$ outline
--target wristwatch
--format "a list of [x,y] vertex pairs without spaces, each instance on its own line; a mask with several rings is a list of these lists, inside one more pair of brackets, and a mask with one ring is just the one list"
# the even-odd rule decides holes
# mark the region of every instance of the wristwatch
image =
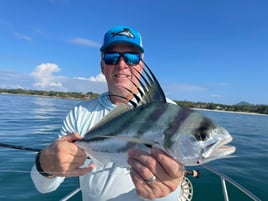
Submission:
[[35,158],[35,162],[36,168],[41,175],[47,178],[51,178],[55,177],[55,176],[48,173],[43,170],[40,163],[40,152],[38,152]]

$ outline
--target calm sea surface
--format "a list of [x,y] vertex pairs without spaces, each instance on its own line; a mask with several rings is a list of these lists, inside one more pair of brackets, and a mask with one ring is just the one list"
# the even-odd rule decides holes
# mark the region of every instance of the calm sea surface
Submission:
[[[208,111],[201,111],[229,130],[234,138],[232,144],[236,146],[237,150],[234,158],[224,159],[210,162],[208,166],[215,168],[236,181],[249,190],[262,200],[268,200],[268,193],[267,189],[268,179],[268,116]],[[37,148],[42,148],[56,139],[60,129],[62,121],[70,109],[80,101],[73,100],[46,98],[41,97],[0,94],[0,142]],[[67,178],[64,183],[57,191],[47,194],[41,194],[35,190],[30,177],[30,171],[34,162],[35,152],[17,150],[6,148],[0,148],[0,200],[11,201],[11,200],[44,201],[54,201],[59,200],[78,187],[78,178]],[[219,201],[224,200],[222,194],[220,183],[220,179],[201,167],[195,167],[202,172],[200,179],[190,178],[194,187],[194,196],[193,201]],[[250,200],[237,191],[229,185],[226,186],[229,187],[230,201],[239,201]],[[78,200],[82,197],[78,195],[70,200]]]

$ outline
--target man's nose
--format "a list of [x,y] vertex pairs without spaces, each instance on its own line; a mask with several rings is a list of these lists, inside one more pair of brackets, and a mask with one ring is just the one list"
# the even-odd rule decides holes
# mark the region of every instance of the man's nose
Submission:
[[128,67],[128,66],[124,60],[123,56],[120,56],[119,60],[117,64],[117,66],[123,68]]

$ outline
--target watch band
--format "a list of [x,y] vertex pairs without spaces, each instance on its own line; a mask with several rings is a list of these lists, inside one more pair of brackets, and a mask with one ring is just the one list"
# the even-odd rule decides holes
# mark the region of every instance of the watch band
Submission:
[[40,161],[40,152],[38,152],[35,158],[35,162],[36,168],[40,174],[47,178],[53,178],[54,176],[44,171],[41,166]]

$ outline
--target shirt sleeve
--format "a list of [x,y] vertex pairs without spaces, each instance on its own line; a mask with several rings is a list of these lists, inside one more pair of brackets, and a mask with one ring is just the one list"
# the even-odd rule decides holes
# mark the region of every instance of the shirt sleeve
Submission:
[[[48,193],[53,191],[57,189],[63,181],[64,181],[65,177],[61,177],[47,178],[40,174],[37,169],[35,164],[34,164],[31,171],[31,178],[37,190],[42,193]],[[67,130],[69,130],[73,131],[74,123],[74,114],[73,110],[71,111],[70,111],[66,118],[62,127],[62,129],[69,131]],[[66,132],[62,131],[60,136],[66,134]]]
[[36,168],[35,164],[32,168],[31,173],[31,177],[34,184],[37,190],[42,193],[46,193],[51,192],[57,189],[64,180],[66,178],[62,177],[47,178],[40,174]]

